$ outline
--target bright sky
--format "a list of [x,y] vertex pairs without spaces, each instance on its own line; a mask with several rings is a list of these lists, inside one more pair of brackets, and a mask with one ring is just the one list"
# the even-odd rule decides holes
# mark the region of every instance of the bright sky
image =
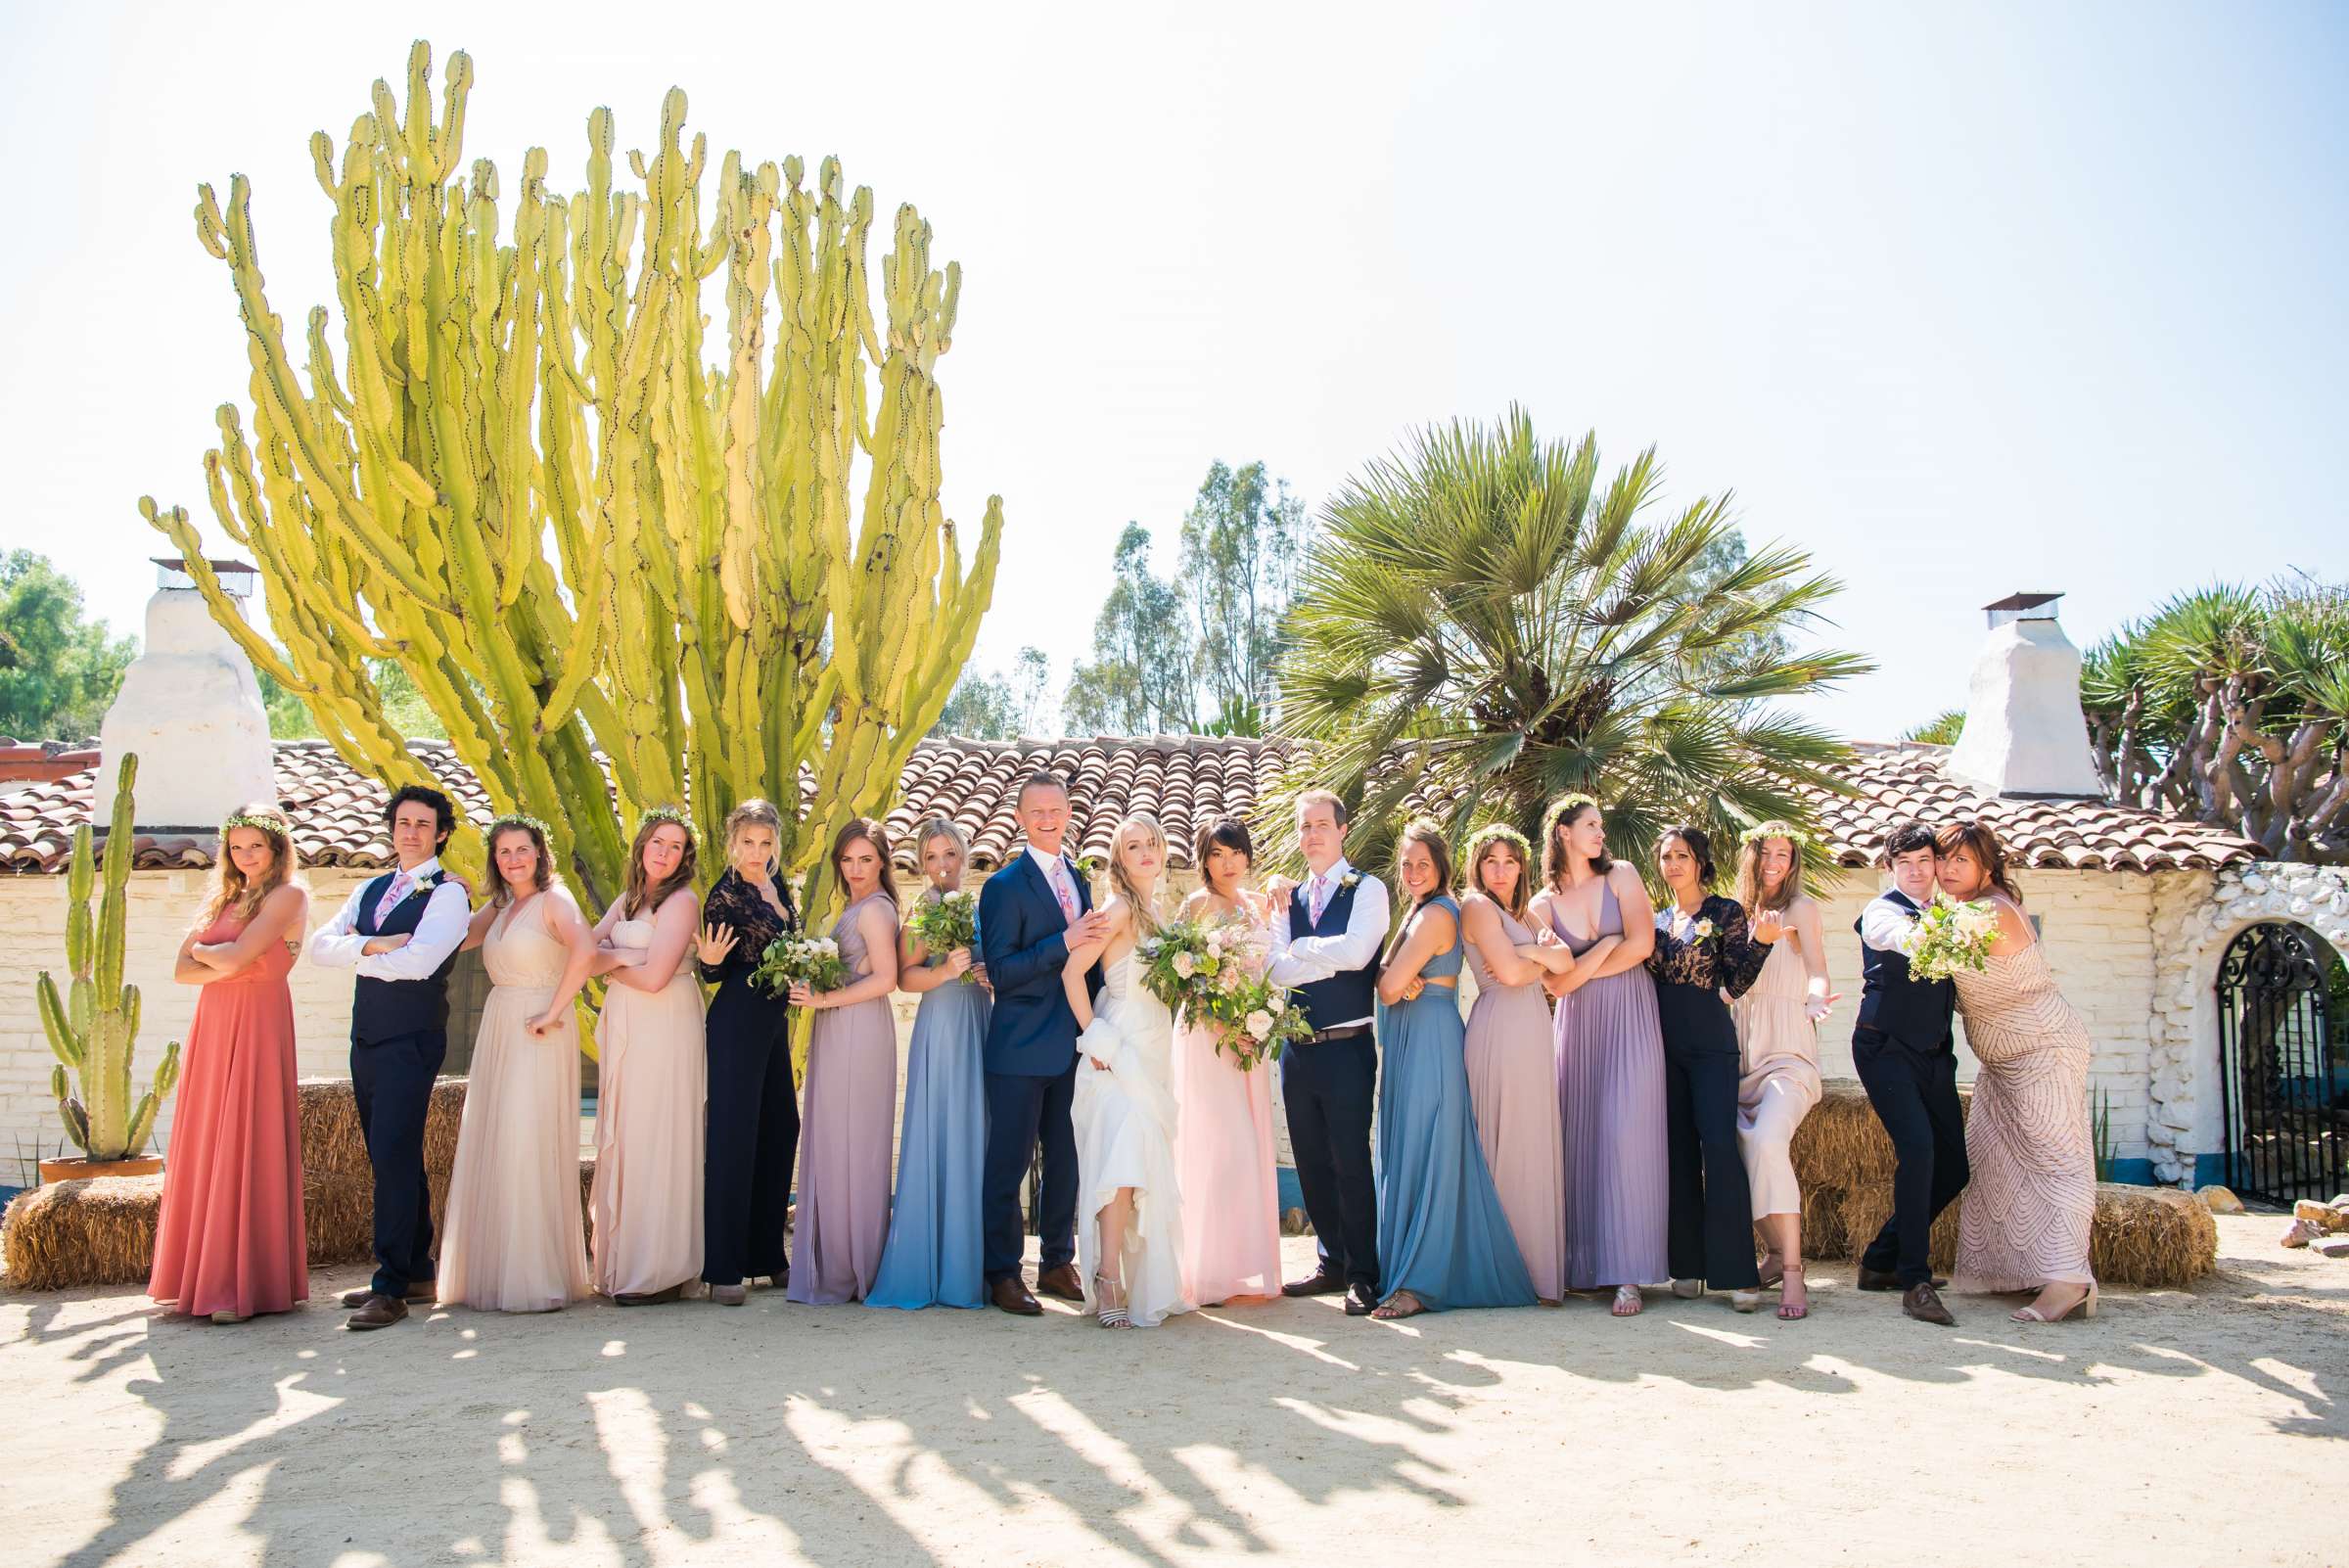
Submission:
[[2016,589],[2058,589],[2076,642],[2208,579],[2347,571],[2349,102],[2349,11],[2329,4],[1895,7],[1188,4],[1143,20],[1128,7],[890,6],[686,9],[403,5],[42,6],[0,0],[0,135],[14,153],[0,278],[11,342],[0,383],[1,542],[50,553],[117,627],[135,628],[161,545],[134,511],[143,490],[205,514],[200,460],[218,401],[243,395],[246,357],[224,270],[200,250],[189,214],[197,182],[249,172],[274,305],[293,324],[331,292],[309,132],[344,135],[378,74],[398,81],[413,35],[475,59],[466,151],[515,176],[527,145],[545,145],[563,189],[581,180],[586,112],[614,107],[622,148],[650,140],[664,88],[684,85],[694,127],[755,159],[836,153],[886,212],[911,199],[967,275],[954,351],[945,359],[947,509],[974,526],[989,491],[1006,497],[1007,546],[981,664],[1036,641],[1066,669],[1087,647],[1117,530],[1130,517],[1158,529],[1168,571],[1177,521],[1211,460],[1264,459],[1313,504],[1417,425],[1526,403],[1547,434],[1597,433],[1610,467],[1656,443],[1673,504],[1732,487],[1748,537],[1799,540],[1847,582],[1836,637],[1883,663],[1823,715],[1865,739],[1961,705],[1983,603]]

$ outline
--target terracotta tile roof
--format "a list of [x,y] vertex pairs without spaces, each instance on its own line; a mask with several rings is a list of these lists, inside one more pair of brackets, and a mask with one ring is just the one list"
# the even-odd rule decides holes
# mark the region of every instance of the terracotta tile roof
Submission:
[[[925,740],[917,745],[901,777],[899,802],[887,818],[900,868],[916,869],[911,828],[930,815],[947,815],[971,838],[974,870],[1000,865],[1018,841],[1013,809],[1019,779],[1040,768],[1071,779],[1078,852],[1107,857],[1115,824],[1128,809],[1150,809],[1166,824],[1174,865],[1191,865],[1190,842],[1199,824],[1219,814],[1248,815],[1277,767],[1277,749],[1258,740],[1186,736],[1017,741]],[[1891,825],[1913,815],[1933,820],[1978,815],[1992,823],[2028,867],[2154,870],[2205,868],[2258,857],[2258,847],[2224,830],[2099,802],[1991,799],[1948,779],[1938,767],[1947,748],[1866,744],[1846,773],[1855,795],[1819,795],[1816,809],[1829,849],[1840,864],[1869,864]],[[381,821],[386,789],[347,766],[323,741],[281,741],[276,754],[279,794],[298,826],[306,866],[381,867],[392,858]],[[86,772],[0,795],[0,870],[38,873],[64,870],[73,826],[89,814],[93,774]],[[492,815],[487,798],[444,742],[417,742],[411,748],[479,824]],[[208,866],[214,850],[209,837],[140,835],[134,864],[146,870]]]
[[1951,748],[1908,743],[1861,743],[1858,760],[1841,774],[1857,791],[1855,795],[1817,795],[1815,812],[1829,851],[1842,866],[1872,865],[1890,828],[1911,817],[1935,823],[1976,817],[1994,827],[2015,860],[2029,868],[2081,868],[2143,871],[2209,868],[2262,857],[2259,845],[2218,827],[2099,801],[2073,799],[2042,800],[1991,797],[1949,779],[1940,766]]

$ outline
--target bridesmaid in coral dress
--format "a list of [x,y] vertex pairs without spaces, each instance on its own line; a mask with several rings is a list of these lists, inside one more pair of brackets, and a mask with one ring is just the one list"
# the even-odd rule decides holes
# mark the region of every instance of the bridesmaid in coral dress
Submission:
[[256,1314],[285,1312],[307,1299],[307,1264],[296,1084],[296,1032],[287,977],[306,924],[307,893],[294,878],[291,826],[274,803],[253,803],[232,813],[222,828],[222,848],[207,905],[176,955],[174,979],[201,988],[187,1044],[169,1148],[149,1294],[180,1313],[234,1324]]
[[840,829],[833,850],[834,870],[850,902],[831,931],[852,978],[841,989],[819,992],[795,983],[791,1004],[813,1010],[803,1116],[803,1160],[794,1261],[786,1300],[812,1305],[835,1305],[863,1300],[872,1290],[887,1244],[891,1207],[892,1135],[897,1094],[897,1039],[891,995],[897,987],[899,926],[886,830],[878,820],[856,817]]
[[[1268,1065],[1248,1069],[1218,1048],[1212,1033],[1182,1020],[1175,1045],[1174,1089],[1178,1111],[1174,1160],[1184,1206],[1182,1272],[1189,1298],[1203,1306],[1280,1295],[1278,1204]],[[1254,862],[1252,842],[1245,824],[1229,816],[1209,821],[1199,829],[1193,850],[1203,884],[1180,906],[1181,920],[1237,922],[1247,928],[1259,954],[1269,949],[1269,904],[1239,887]]]
[[1989,825],[1969,821],[1944,827],[1937,836],[1937,871],[1944,894],[1958,899],[1989,899],[2000,922],[1983,970],[1954,974],[1969,1045],[1980,1065],[1964,1131],[1970,1178],[1962,1197],[1953,1289],[1988,1293],[2037,1291],[2036,1298],[2010,1315],[2019,1322],[2055,1322],[2071,1315],[2096,1316],[2099,1292],[2089,1264],[2096,1185],[2088,1101],[2092,1043],[2084,1024],[2062,995],[2007,870],[2005,852]]
[[1562,945],[1540,945],[1526,919],[1533,860],[1528,843],[1515,829],[1497,824],[1479,830],[1469,841],[1467,876],[1470,891],[1461,903],[1461,921],[1478,986],[1466,1022],[1464,1058],[1477,1133],[1493,1181],[1539,1298],[1551,1305],[1564,1299],[1563,1144],[1551,1018],[1542,986],[1544,977],[1571,967],[1572,957]]
[[480,947],[492,987],[481,1018],[445,1213],[437,1277],[439,1304],[514,1313],[551,1312],[591,1295],[578,1188],[579,1044],[572,1008],[595,954],[593,938],[569,892],[554,880],[543,825],[528,817],[509,817],[491,824],[486,839],[497,890],[472,919],[464,947]]
[[595,1172],[590,1194],[592,1281],[621,1307],[677,1301],[703,1269],[707,1062],[702,993],[686,956],[699,925],[695,839],[681,811],[665,806],[646,812],[631,846],[627,887],[599,922],[592,970],[610,983],[598,1023],[599,1076]]

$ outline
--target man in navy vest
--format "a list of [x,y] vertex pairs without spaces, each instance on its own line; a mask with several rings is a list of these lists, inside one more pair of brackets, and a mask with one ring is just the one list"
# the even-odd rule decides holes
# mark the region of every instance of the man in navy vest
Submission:
[[1347,1293],[1346,1314],[1366,1316],[1379,1301],[1376,1198],[1369,1148],[1377,1063],[1372,1028],[1380,951],[1392,918],[1388,895],[1378,878],[1354,870],[1342,853],[1350,813],[1336,795],[1312,790],[1297,802],[1297,827],[1308,877],[1275,905],[1269,980],[1290,990],[1314,1030],[1311,1039],[1290,1045],[1281,1059],[1281,1086],[1293,1153],[1306,1210],[1318,1238],[1319,1266],[1314,1275],[1283,1285],[1288,1297]]
[[1902,1290],[1903,1312],[1925,1322],[1955,1326],[1929,1268],[1930,1232],[1935,1219],[1961,1191],[1969,1178],[1962,1115],[1956,1089],[1952,982],[1920,980],[1911,972],[1910,958],[1919,916],[1937,888],[1934,833],[1922,823],[1910,820],[1892,830],[1883,853],[1896,886],[1868,903],[1855,927],[1862,939],[1864,989],[1852,1043],[1856,1070],[1897,1153],[1893,1214],[1861,1257],[1858,1279],[1861,1290]]
[[[984,1271],[993,1306],[1018,1315],[1040,1315],[1041,1309],[1020,1274],[1024,1246],[1018,1187],[1041,1139],[1038,1289],[1071,1302],[1082,1299],[1082,1283],[1074,1267],[1079,1177],[1072,1113],[1079,1031],[1062,980],[1070,949],[1101,938],[1107,918],[1091,909],[1089,886],[1061,849],[1072,816],[1067,786],[1058,775],[1037,771],[1022,781],[1015,807],[1028,842],[982,888],[978,920],[981,954],[994,999],[983,1049],[989,1121],[983,1177]],[[1087,976],[1088,989],[1097,993],[1105,976],[1097,963]]]
[[345,1294],[348,1328],[370,1331],[406,1317],[408,1302],[434,1300],[433,1232],[423,1152],[426,1113],[446,1045],[446,981],[468,927],[468,894],[462,883],[442,871],[438,856],[456,823],[452,804],[439,790],[407,785],[392,795],[386,813],[397,866],[361,886],[309,943],[313,963],[357,969],[351,1024],[351,1073],[357,1111],[374,1176],[374,1249],[378,1267],[369,1287]]

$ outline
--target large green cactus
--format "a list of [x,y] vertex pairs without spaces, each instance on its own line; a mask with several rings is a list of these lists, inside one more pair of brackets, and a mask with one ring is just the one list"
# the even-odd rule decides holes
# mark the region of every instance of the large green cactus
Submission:
[[[949,346],[960,271],[931,269],[929,225],[901,207],[880,271],[886,327],[873,318],[864,252],[874,204],[827,160],[810,189],[798,159],[750,166],[729,151],[704,212],[705,139],[683,146],[684,93],[668,92],[653,151],[626,155],[642,192],[614,189],[612,114],[589,115],[586,188],[567,200],[548,190],[544,150],[529,150],[503,242],[498,173],[484,160],[457,173],[471,62],[453,55],[437,122],[425,43],[410,54],[404,115],[381,80],[337,161],[324,132],[311,145],[326,195],[343,353],[337,361],[322,307],[294,346],[266,298],[244,176],[233,177],[225,211],[206,186],[196,212],[201,242],[229,268],[248,337],[253,433],[226,404],[205,473],[220,528],[255,555],[282,658],[218,591],[184,509],[140,508],[187,559],[220,624],[305,705],[342,756],[392,783],[431,781],[387,722],[366,661],[390,657],[407,670],[498,807],[538,815],[598,907],[622,888],[627,830],[643,807],[687,797],[706,839],[739,799],[760,793],[793,806],[813,783],[813,813],[786,828],[786,867],[809,875],[808,907],[829,901],[824,851],[840,820],[888,808],[907,754],[942,710],[990,598],[1002,521],[991,496],[968,574],[940,500],[938,355]],[[728,338],[705,357],[703,281],[723,292]],[[480,845],[465,833],[450,857],[478,868]],[[852,526],[851,481],[863,454],[861,517]]]
[[[49,971],[37,975],[36,993],[43,1026],[59,1062],[52,1071],[52,1088],[71,1141],[94,1161],[134,1159],[146,1146],[161,1104],[177,1083],[181,1042],[169,1041],[149,1091],[132,1104],[132,1059],[140,1014],[139,989],[122,981],[128,881],[134,833],[133,799],[137,757],[126,753],[119,765],[104,869],[103,895],[94,919],[89,901],[96,879],[92,835],[86,822],[75,830],[69,875],[67,940],[69,987],[63,999]],[[79,1079],[80,1097],[71,1094],[68,1069]]]

